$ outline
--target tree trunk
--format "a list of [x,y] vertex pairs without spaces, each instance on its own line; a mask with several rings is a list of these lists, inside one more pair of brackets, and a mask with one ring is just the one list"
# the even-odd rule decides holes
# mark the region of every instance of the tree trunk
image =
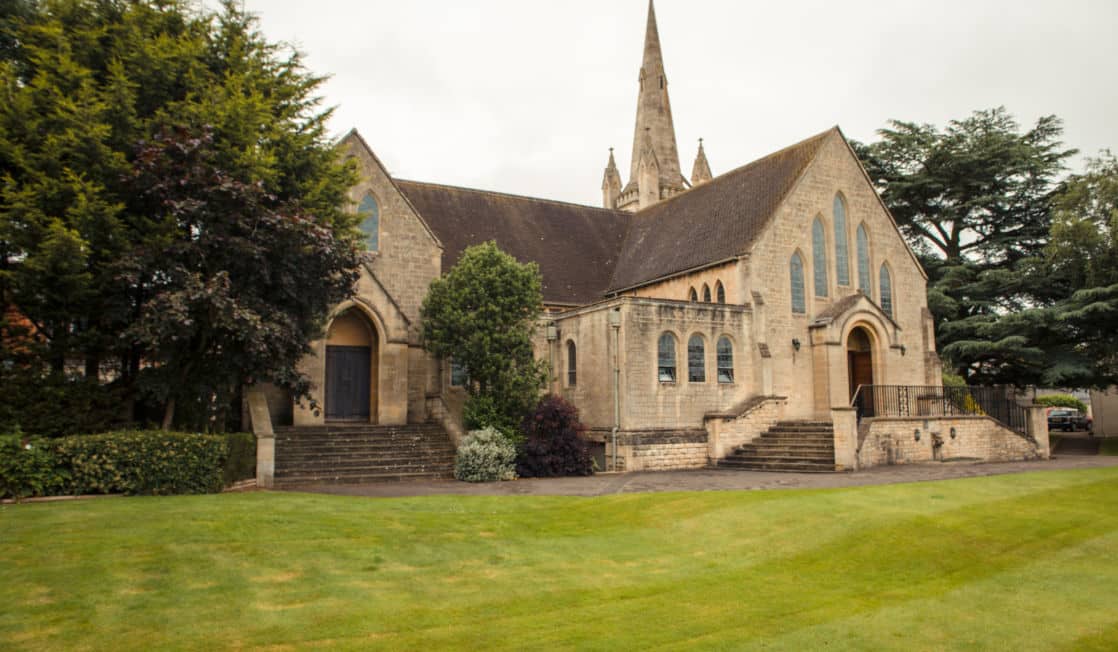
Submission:
[[168,400],[165,406],[165,411],[161,427],[161,429],[165,431],[170,430],[173,423],[175,408],[175,399],[172,395]]

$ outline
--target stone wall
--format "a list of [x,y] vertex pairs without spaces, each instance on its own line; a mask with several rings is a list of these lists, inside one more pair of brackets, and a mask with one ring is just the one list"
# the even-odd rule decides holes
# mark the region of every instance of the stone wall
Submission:
[[739,414],[711,414],[704,420],[709,439],[709,457],[713,460],[718,460],[732,453],[737,447],[750,442],[759,437],[781,420],[785,409],[786,399],[779,397],[763,397],[747,403]]
[[709,465],[708,448],[708,437],[706,431],[698,430],[649,430],[624,432],[618,434],[618,453],[624,460],[623,467],[625,471],[659,471],[704,468]]
[[961,459],[970,459],[988,462],[1043,459],[1047,454],[1037,443],[1005,427],[992,418],[983,416],[962,416],[933,418],[917,417],[893,417],[865,419],[860,426],[860,443],[857,455],[859,468],[890,464],[904,464]]

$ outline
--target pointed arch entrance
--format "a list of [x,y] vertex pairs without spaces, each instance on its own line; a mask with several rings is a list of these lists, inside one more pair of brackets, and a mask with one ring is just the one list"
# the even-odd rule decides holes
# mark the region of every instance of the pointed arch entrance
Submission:
[[340,314],[332,321],[327,334],[325,380],[325,419],[335,421],[376,422],[377,382],[379,363],[379,340],[375,326],[360,310],[350,309]]
[[849,394],[852,399],[860,385],[874,385],[873,337],[864,326],[858,326],[851,330],[847,338],[846,346],[847,354],[847,372],[849,384]]

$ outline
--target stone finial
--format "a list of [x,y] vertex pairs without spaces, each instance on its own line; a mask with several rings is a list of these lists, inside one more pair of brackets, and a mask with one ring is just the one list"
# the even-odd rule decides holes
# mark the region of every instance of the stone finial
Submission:
[[713,179],[708,160],[705,154],[702,137],[700,138],[698,152],[693,167],[691,178],[692,186],[697,186]]
[[622,186],[621,177],[616,165],[614,157],[613,149],[611,146],[607,167],[605,168],[602,186],[603,196],[603,207],[611,209],[617,208],[617,202],[621,192]]

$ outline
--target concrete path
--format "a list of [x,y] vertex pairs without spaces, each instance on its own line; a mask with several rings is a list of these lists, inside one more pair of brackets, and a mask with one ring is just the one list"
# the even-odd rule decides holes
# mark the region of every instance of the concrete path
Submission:
[[664,472],[638,472],[622,474],[599,474],[591,477],[544,479],[523,479],[509,482],[474,484],[450,480],[349,485],[312,485],[286,488],[284,490],[372,497],[395,497],[441,495],[548,495],[595,496],[621,493],[724,490],[754,490],[845,487],[929,481],[1027,472],[1108,467],[1118,467],[1118,457],[1093,456],[1068,456],[1045,461],[998,463],[955,462],[879,467],[859,472],[826,474],[761,472],[711,469],[707,470]]

